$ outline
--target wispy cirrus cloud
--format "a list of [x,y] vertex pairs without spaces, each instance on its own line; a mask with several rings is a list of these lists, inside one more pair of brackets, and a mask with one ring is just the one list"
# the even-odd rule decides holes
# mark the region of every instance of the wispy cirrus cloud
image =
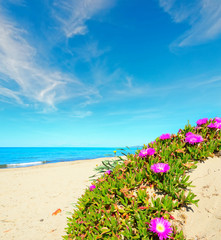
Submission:
[[110,69],[105,62],[97,62],[96,64],[92,65],[91,66],[91,78],[92,78],[97,89],[98,89],[106,95],[106,99],[118,98],[127,97],[135,97],[143,95],[152,90],[148,83],[143,84],[142,86],[137,83],[137,79],[136,79],[121,68],[111,69]]
[[[25,99],[35,103],[40,103],[45,104],[55,109],[55,104],[66,99],[71,98],[96,95],[97,91],[92,88],[88,88],[74,76],[69,76],[61,72],[45,68],[35,61],[36,54],[35,48],[30,45],[25,39],[26,32],[11,22],[5,19],[2,15],[0,18],[1,25],[0,23],[0,68],[2,84],[0,95],[6,97],[16,100],[16,102],[20,104],[25,101]],[[14,85],[12,89],[6,86],[13,84]]]
[[206,42],[217,38],[221,36],[221,7],[220,0],[196,0],[190,1],[186,0],[182,1],[176,0],[159,0],[159,4],[164,10],[166,12],[170,15],[173,21],[177,23],[185,22],[190,25],[190,29],[188,30],[173,43],[171,47],[180,47],[191,46],[201,44]]
[[122,84],[121,82],[122,87],[119,87],[114,90],[114,93],[117,95],[134,97],[145,95],[150,92],[151,92],[151,88],[152,89],[148,83],[143,84],[142,86],[138,84],[137,83],[137,79],[134,79],[134,77],[127,75],[124,73],[121,78]]
[[214,75],[216,76],[206,77],[205,77],[199,81],[199,80],[191,83],[191,80],[189,86],[191,88],[197,88],[199,87],[204,88],[202,87],[208,88],[212,87],[213,88],[215,87],[217,89],[220,87],[221,83],[221,75]]
[[93,41],[89,42],[80,47],[76,47],[71,51],[75,53],[76,53],[79,59],[84,61],[86,62],[90,62],[91,60],[99,58],[101,56],[107,52],[111,50],[109,49],[111,48],[107,47],[103,49],[100,48],[97,41]]
[[[38,106],[43,105],[52,109],[56,109],[56,104],[71,98],[78,98],[82,100],[82,103],[89,102],[93,102],[100,97],[98,90],[92,85],[87,85],[72,74],[68,74],[58,69],[53,69],[43,63],[44,61],[39,54],[36,48],[29,41],[31,33],[26,31],[21,25],[13,20],[2,11],[0,11],[0,87],[0,100],[11,102],[16,102],[19,104]],[[16,1],[17,3],[21,3],[23,1]]]
[[16,92],[4,87],[1,87],[0,85],[0,98],[3,102],[4,101],[8,102],[15,101],[20,104],[24,104],[23,103],[19,97],[18,97]]
[[60,26],[62,30],[67,38],[70,38],[76,35],[82,35],[86,34],[88,30],[86,24],[84,23],[100,11],[108,8],[113,5],[114,1],[110,0],[80,0],[82,1],[76,0],[55,0],[54,3],[53,15],[56,20],[60,23]]
[[92,112],[90,111],[75,111],[72,113],[72,117],[77,118],[83,118],[88,117],[92,115]]
[[213,97],[215,96],[219,97],[219,90],[221,86],[221,73],[213,74],[206,73],[197,75],[182,79],[182,78],[171,81],[164,84],[159,85],[151,84],[146,83],[141,85],[136,84],[137,80],[132,78],[133,77],[122,76],[122,79],[124,79],[124,88],[115,88],[111,91],[114,98],[122,97],[124,98],[128,97],[129,98],[135,97],[145,99],[163,99],[168,96],[171,96],[178,93],[182,96],[189,92],[210,90],[213,89]]

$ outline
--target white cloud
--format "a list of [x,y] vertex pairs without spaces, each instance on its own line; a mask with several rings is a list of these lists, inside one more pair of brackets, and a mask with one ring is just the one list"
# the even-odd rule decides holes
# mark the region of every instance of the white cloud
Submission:
[[147,83],[146,85],[146,83],[141,86],[135,82],[137,82],[137,78],[134,81],[133,76],[131,76],[121,68],[118,68],[111,71],[105,63],[105,62],[100,63],[100,62],[95,63],[97,64],[91,65],[90,71],[91,69],[91,76],[97,89],[100,89],[106,95],[106,99],[116,98],[120,97],[136,97],[142,95],[146,95],[151,89]]
[[73,111],[72,117],[79,118],[84,118],[92,115],[92,112],[90,111],[75,111],[74,113]]
[[[95,102],[99,101],[101,97],[97,87],[97,83],[92,82],[89,84],[79,80],[75,75],[65,73],[60,70],[50,68],[50,63],[47,66],[46,62],[39,53],[38,50],[30,40],[34,37],[22,27],[8,15],[10,13],[2,0],[0,0],[0,90],[0,101],[16,102],[17,104],[31,105],[35,107],[40,107],[45,111],[48,107],[51,109],[56,109],[57,104],[71,98],[78,98],[77,102],[80,107],[84,107]],[[69,38],[79,34],[85,34],[88,30],[85,22],[99,12],[113,5],[114,1],[108,0],[53,0],[53,6],[49,6],[53,11],[53,16],[57,21],[53,27],[59,27],[65,36]],[[79,58],[89,62],[91,58],[97,58],[109,49],[99,50],[97,42],[92,42],[83,48],[84,52],[78,57],[74,56],[75,62]],[[17,4],[25,6],[26,0],[9,0],[9,3]],[[56,36],[52,34],[53,42],[56,42]],[[50,58],[48,53],[45,58],[50,62]],[[44,45],[43,48],[47,48],[46,44],[40,43]]]
[[74,76],[67,75],[61,72],[52,70],[43,65],[38,60],[36,49],[27,41],[28,35],[26,31],[6,17],[0,14],[0,72],[1,77],[0,88],[0,95],[15,101],[20,104],[27,102],[35,104],[42,104],[54,109],[56,108],[56,104],[67,99],[72,98],[81,97],[86,99],[97,95],[96,89],[87,86],[81,82]]
[[127,83],[128,88],[132,88],[133,87],[132,80],[133,82],[133,78],[129,76],[126,77]]
[[0,85],[0,99],[5,101],[5,99],[11,99],[16,101],[17,103],[22,104],[23,104],[23,103],[19,97],[18,98],[17,93],[7,88],[1,87]]
[[103,49],[99,48],[98,43],[99,42],[94,41],[87,43],[80,47],[75,47],[73,50],[74,54],[75,52],[79,58],[87,62],[90,62],[92,58],[93,59],[96,59],[101,56],[105,53],[111,50],[109,49],[111,48],[105,48]]
[[200,80],[193,82],[193,81],[191,82],[190,80],[191,85],[190,83],[190,88],[207,87],[205,88],[213,87],[214,89],[214,85],[215,83],[217,88],[218,88],[220,83],[221,83],[221,75],[217,75],[217,76],[208,77],[204,77],[204,79],[201,78]]
[[195,0],[191,1],[187,0],[182,1],[174,0],[159,0],[159,4],[164,10],[166,12],[170,15],[173,21],[177,23],[186,22],[190,25],[190,29],[188,30],[173,43],[171,47],[181,47],[197,45],[219,37],[221,34],[221,7],[220,0]]
[[62,30],[67,38],[70,38],[76,35],[83,35],[87,33],[87,27],[85,23],[88,20],[100,11],[109,7],[113,4],[114,1],[108,0],[68,0],[55,0],[54,3],[54,9],[53,16],[57,19],[61,26]]
[[147,83],[143,84],[142,86],[138,84],[136,84],[136,79],[133,84],[133,80],[134,80],[132,77],[124,75],[121,76],[122,86],[124,87],[119,87],[114,89],[113,92],[114,94],[125,97],[135,97],[150,94],[151,92],[152,87]]

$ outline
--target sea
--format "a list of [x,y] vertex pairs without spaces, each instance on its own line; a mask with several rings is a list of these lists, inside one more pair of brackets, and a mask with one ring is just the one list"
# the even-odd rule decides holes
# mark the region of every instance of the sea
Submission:
[[[95,158],[109,157],[122,156],[129,153],[134,154],[138,147],[122,148],[98,147],[0,147],[0,168],[12,168],[25,167],[44,164],[48,164],[52,163],[73,161],[80,160],[97,159]],[[116,151],[116,153],[113,152]]]

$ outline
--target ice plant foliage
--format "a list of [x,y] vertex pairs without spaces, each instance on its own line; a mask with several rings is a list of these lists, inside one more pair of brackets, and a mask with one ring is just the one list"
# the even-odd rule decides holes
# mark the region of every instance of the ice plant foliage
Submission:
[[168,133],[164,134],[163,134],[159,137],[161,140],[170,139],[171,137],[172,136]]
[[156,163],[158,164],[154,164],[151,166],[151,170],[155,173],[160,173],[160,172],[164,173],[169,171],[170,167],[168,164],[162,163]]
[[193,145],[193,144],[201,142],[205,141],[204,140],[201,135],[193,134],[192,132],[188,132],[186,135],[185,141]]
[[150,228],[149,230],[157,234],[159,238],[159,240],[161,240],[169,238],[169,237],[172,232],[172,230],[171,223],[163,218],[154,218],[156,219],[152,219],[150,223]]
[[[79,198],[77,208],[75,212],[68,220],[68,226],[64,240],[85,239],[94,239],[98,236],[104,240],[115,239],[158,239],[163,240],[168,239],[185,240],[183,232],[172,226],[174,219],[170,213],[174,210],[178,210],[187,205],[192,204],[197,205],[198,200],[196,195],[190,190],[191,184],[186,177],[186,170],[197,167],[197,162],[221,151],[221,131],[217,129],[221,124],[221,118],[216,117],[207,121],[203,119],[198,120],[196,127],[192,126],[188,123],[184,129],[180,129],[177,135],[171,134],[170,140],[161,140],[157,138],[155,143],[145,144],[142,150],[138,150],[134,153],[125,155],[128,159],[108,160],[102,162],[103,166],[100,166],[97,170],[100,178],[94,180],[84,195]],[[165,194],[162,198],[153,199],[145,189],[147,186],[156,189]],[[149,207],[146,203],[152,201],[154,207]],[[149,224],[147,228],[144,224]],[[195,144],[201,142],[201,144]]]
[[202,125],[207,123],[208,119],[209,118],[202,118],[204,119],[200,119],[196,122],[198,126]]
[[156,141],[155,139],[155,141],[151,141],[148,145],[148,148],[151,147],[151,143],[152,145],[157,142]]
[[153,148],[149,148],[145,149],[142,149],[139,154],[140,157],[145,157],[149,155],[154,155],[155,151],[155,149]]
[[97,187],[95,185],[91,185],[89,188],[90,191],[92,191]]

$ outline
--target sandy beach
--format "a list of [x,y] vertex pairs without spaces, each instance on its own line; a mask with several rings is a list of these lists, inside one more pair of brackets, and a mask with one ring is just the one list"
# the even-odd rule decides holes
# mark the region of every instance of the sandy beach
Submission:
[[[83,194],[86,187],[90,185],[89,177],[95,173],[93,170],[103,160],[108,158],[101,158],[103,159],[88,160],[50,164],[31,167],[11,169],[0,169],[0,230],[0,239],[5,240],[22,240],[26,239],[39,240],[62,240],[61,236],[65,234],[66,220],[68,213],[73,211],[73,203],[76,203],[78,198]],[[184,209],[174,214],[178,223],[183,229],[187,239],[200,240],[217,240],[221,239],[221,163],[221,157],[215,157],[198,164],[198,168],[194,170],[190,173],[191,179],[196,187],[192,189],[200,200],[198,208],[194,206],[188,210]],[[56,215],[52,215],[58,208],[62,211]]]
[[215,157],[213,158],[209,158],[203,162],[199,163],[197,168],[193,170],[189,173],[190,177],[190,180],[195,187],[191,190],[198,196],[195,198],[200,200],[198,203],[198,208],[194,205],[187,209],[186,208],[179,211],[174,214],[175,218],[180,223],[178,224],[182,227],[187,240],[221,240],[221,157]]
[[[5,169],[0,169],[0,240],[44,240],[48,239],[55,240],[62,240],[61,236],[65,234],[66,220],[68,216],[68,212],[73,212],[73,203],[76,203],[78,198],[84,193],[86,187],[90,185],[89,176],[95,174],[94,168],[104,160],[108,158],[98,158],[100,159],[85,160],[70,162],[55,163],[23,168]],[[56,215],[52,215],[57,209],[61,209],[61,212]]]

